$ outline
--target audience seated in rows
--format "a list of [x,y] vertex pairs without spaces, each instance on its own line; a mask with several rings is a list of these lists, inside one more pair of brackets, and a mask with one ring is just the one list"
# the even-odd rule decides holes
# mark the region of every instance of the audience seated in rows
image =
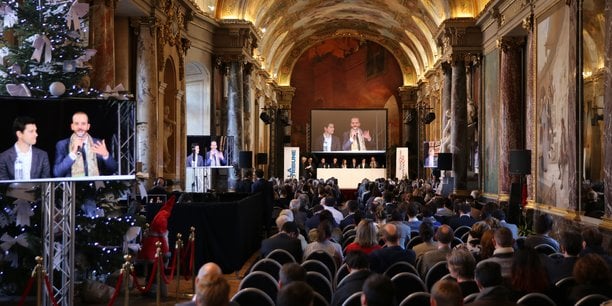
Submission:
[[510,301],[510,292],[508,288],[503,285],[504,281],[501,272],[501,267],[497,262],[489,261],[477,265],[474,272],[476,282],[480,288],[480,292],[476,298],[472,303],[467,304],[467,306],[515,306],[516,304]]
[[[296,223],[289,221],[290,222],[285,222],[281,225],[280,232],[262,241],[260,251],[262,257],[266,257],[270,252],[277,249],[281,249],[285,250],[291,254],[296,260],[300,260],[302,258],[303,252],[302,246],[300,240],[298,239],[299,233]],[[282,219],[284,217],[278,216]]]
[[582,237],[578,232],[572,231],[564,231],[561,235],[560,246],[563,257],[561,258],[553,258],[546,256],[544,259],[547,269],[549,281],[551,284],[555,284],[560,280],[566,277],[572,276],[573,269],[582,248]]
[[463,306],[463,297],[461,289],[459,285],[455,282],[451,280],[440,280],[434,284],[431,291],[430,306]]
[[448,221],[448,225],[454,230],[462,226],[467,226],[471,227],[476,221],[475,219],[471,217],[471,208],[470,204],[462,200],[458,200],[455,206],[455,210],[459,214],[449,217]]
[[398,301],[395,301],[395,292],[394,287],[390,279],[382,274],[374,273],[366,279],[362,288],[361,303],[362,306],[371,305],[369,306],[396,305]]
[[304,281],[296,281],[280,288],[276,301],[276,306],[313,306],[314,293],[313,289]]
[[434,236],[435,234],[433,225],[429,222],[422,222],[419,228],[419,236],[423,242],[417,245],[412,248],[415,253],[415,255],[419,260],[423,255],[429,251],[436,250],[438,247],[438,242],[434,241]]
[[329,220],[324,220],[319,223],[317,230],[318,234],[317,236],[317,240],[309,243],[304,251],[303,257],[304,261],[310,254],[320,250],[324,251],[333,257],[336,261],[336,265],[340,266],[343,261],[343,253],[340,245],[337,243],[330,240],[331,237],[332,227]]
[[474,293],[480,292],[478,286],[474,280],[474,271],[476,264],[475,258],[473,256],[466,248],[457,248],[452,250],[450,254],[447,255],[446,261],[450,276],[454,278],[458,284],[464,297]]

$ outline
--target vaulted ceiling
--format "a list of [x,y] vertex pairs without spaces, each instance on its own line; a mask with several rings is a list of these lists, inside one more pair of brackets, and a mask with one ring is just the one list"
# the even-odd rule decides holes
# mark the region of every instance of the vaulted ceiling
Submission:
[[461,17],[476,17],[484,8],[489,0],[217,0],[215,8],[215,18],[220,19],[235,19],[251,21],[260,32],[261,36],[256,55],[264,67],[277,81],[279,85],[289,85],[292,68],[299,57],[311,47],[330,38],[347,37],[373,41],[387,48],[395,57],[402,68],[404,85],[412,85],[432,67],[440,56],[435,38],[440,24],[447,19]]

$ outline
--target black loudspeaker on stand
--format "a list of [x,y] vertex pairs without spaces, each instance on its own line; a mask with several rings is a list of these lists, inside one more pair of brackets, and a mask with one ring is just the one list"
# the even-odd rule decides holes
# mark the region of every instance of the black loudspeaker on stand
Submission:
[[441,170],[451,170],[453,169],[452,160],[453,154],[451,153],[438,153],[438,169]]
[[239,164],[240,168],[252,168],[252,163],[253,155],[252,151],[240,151],[239,154]]
[[510,190],[510,196],[507,216],[508,222],[516,224],[520,222],[522,203],[523,184],[524,184],[523,176],[531,174],[531,150],[510,150],[509,155],[509,159],[508,170],[510,175],[519,175],[519,183],[512,183]]

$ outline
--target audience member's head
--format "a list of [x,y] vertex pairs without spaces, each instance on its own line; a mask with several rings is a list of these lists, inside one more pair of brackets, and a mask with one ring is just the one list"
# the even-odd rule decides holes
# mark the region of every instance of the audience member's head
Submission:
[[479,287],[484,288],[502,285],[503,279],[501,272],[501,267],[499,263],[491,261],[483,261],[477,265],[474,272],[476,281]]
[[495,244],[494,235],[495,231],[493,229],[489,229],[484,231],[480,240],[480,252],[479,254],[480,260],[488,258],[492,256],[495,249]]
[[399,236],[396,224],[388,223],[383,226],[382,231],[382,237],[388,246],[389,245],[397,245],[399,241]]
[[314,292],[310,286],[306,282],[300,281],[296,281],[284,286],[279,290],[276,302],[276,306],[310,306],[313,304]]
[[287,221],[289,222],[285,222],[280,229],[281,229],[281,231],[293,237],[297,238],[299,235],[299,231],[298,227],[296,223],[292,221]]
[[474,257],[468,249],[462,248],[456,248],[451,251],[447,256],[447,265],[451,276],[459,281],[464,280],[470,280],[474,278],[474,269],[476,265],[476,261]]
[[535,229],[536,234],[548,234],[552,229],[553,224],[553,220],[551,215],[542,213],[536,218],[534,226],[534,231]]
[[330,238],[331,236],[332,231],[332,227],[329,221],[327,220],[322,220],[317,227],[318,236],[317,239],[318,242],[324,242]]
[[436,235],[437,240],[440,244],[449,245],[450,245],[454,237],[454,233],[451,227],[445,224],[440,226],[437,230],[435,235]]
[[434,228],[432,223],[424,221],[420,224],[419,229],[419,235],[423,240],[425,242],[429,242],[433,241],[434,235]]
[[523,248],[515,252],[512,264],[511,285],[512,289],[521,292],[544,292],[549,288],[548,275],[546,269],[541,261],[538,253],[532,248]]
[[264,177],[264,171],[261,169],[256,169],[255,172],[256,177],[259,179]]
[[379,274],[375,273],[368,277],[364,283],[362,288],[361,303],[362,305],[375,306],[386,306],[394,304],[395,296],[395,291],[394,286],[390,279],[386,276]]
[[593,285],[604,284],[608,283],[611,280],[609,267],[605,260],[599,255],[591,253],[579,258],[576,262],[573,269],[573,275],[576,280],[577,284],[589,284]]
[[505,213],[504,212],[502,209],[495,209],[491,214],[491,216],[499,220],[500,221],[505,221],[506,217]]
[[196,306],[224,306],[229,305],[229,296],[230,286],[226,279],[222,275],[208,274],[198,281],[196,289]]
[[473,224],[470,231],[470,235],[472,239],[476,239],[481,240],[482,236],[485,231],[490,229],[490,227],[486,222],[482,221],[478,221]]
[[294,262],[290,263],[287,263],[283,265],[279,271],[279,286],[282,287],[287,285],[290,283],[297,281],[305,281],[307,272],[302,266]]
[[407,206],[407,215],[411,218],[415,218],[419,212],[419,210],[420,204],[419,204],[415,202],[409,202]]
[[564,231],[561,235],[560,244],[561,250],[565,253],[570,256],[577,256],[581,252],[582,248],[582,236],[578,232],[574,231]]
[[378,244],[377,237],[377,230],[376,226],[372,220],[366,219],[362,219],[357,226],[356,231],[355,241],[359,246],[364,247],[371,247]]
[[292,199],[289,204],[289,208],[294,211],[296,211],[300,209],[300,200],[298,199]]
[[599,247],[601,246],[603,241],[603,237],[598,229],[594,227],[587,227],[581,232],[583,243],[583,247],[586,248],[594,248]]
[[199,270],[195,280],[196,284],[197,284],[199,280],[203,278],[207,275],[222,275],[222,271],[220,267],[216,263],[212,262],[208,262],[201,266]]
[[430,305],[435,306],[463,306],[463,295],[458,283],[450,280],[442,279],[435,283],[431,290]]
[[358,209],[359,208],[358,203],[356,200],[350,200],[346,202],[346,207],[347,207],[349,212],[356,212]]
[[345,262],[348,267],[350,271],[356,270],[360,270],[369,269],[369,259],[368,255],[364,253],[365,252],[359,250],[355,250],[350,252],[346,255]]
[[514,242],[511,230],[506,227],[500,227],[495,230],[494,236],[495,246],[496,248],[503,247],[512,247]]

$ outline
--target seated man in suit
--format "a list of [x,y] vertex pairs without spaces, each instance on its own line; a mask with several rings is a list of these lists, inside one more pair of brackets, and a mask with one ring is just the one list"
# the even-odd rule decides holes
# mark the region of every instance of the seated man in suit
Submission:
[[210,151],[206,153],[205,160],[205,166],[225,166],[227,163],[222,151],[217,150],[217,143],[216,141],[212,141],[210,145]]
[[73,133],[70,137],[59,141],[56,145],[56,152],[53,173],[55,177],[68,177],[110,175],[116,172],[118,166],[116,161],[111,157],[104,140],[97,139],[88,134],[90,127],[87,114],[83,112],[76,112],[72,117],[71,129]]
[[35,119],[24,116],[15,118],[13,123],[13,127],[17,140],[13,146],[0,154],[0,180],[25,180],[50,177],[50,165],[47,152],[35,147],[38,134]]
[[331,306],[339,306],[354,293],[361,291],[362,287],[366,280],[372,273],[369,269],[368,255],[361,251],[353,251],[346,254],[345,262],[348,266],[349,274],[343,278],[333,295]]
[[399,237],[398,230],[395,224],[387,223],[382,229],[382,236],[385,243],[385,247],[374,251],[369,255],[370,259],[370,266],[371,270],[377,273],[384,273],[388,267],[397,262],[402,261],[415,265],[416,256],[414,251],[410,249],[405,249],[399,245]]
[[303,252],[301,243],[298,238],[299,232],[296,224],[292,221],[288,221],[283,224],[281,228],[280,232],[262,241],[260,252],[262,257],[266,257],[271,251],[278,249],[282,249],[290,253],[297,260],[301,260]]

